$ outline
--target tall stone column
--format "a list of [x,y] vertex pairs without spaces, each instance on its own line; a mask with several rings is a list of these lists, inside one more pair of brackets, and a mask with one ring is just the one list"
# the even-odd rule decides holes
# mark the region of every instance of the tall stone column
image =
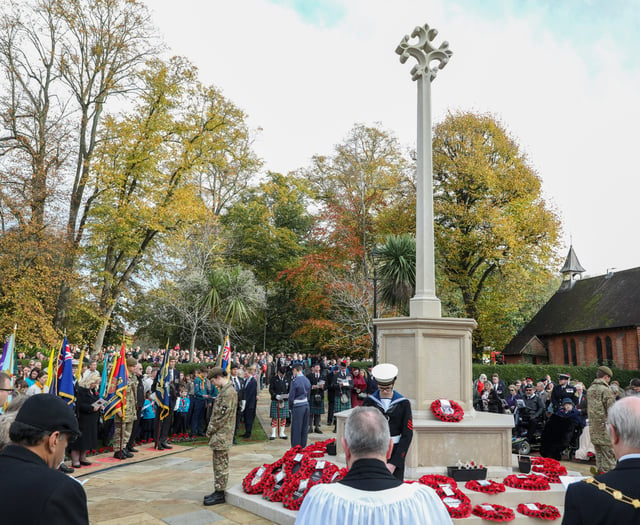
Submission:
[[405,63],[409,57],[415,58],[417,63],[411,70],[412,79],[417,81],[417,174],[416,225],[416,293],[410,303],[410,317],[415,318],[437,318],[441,316],[441,306],[435,292],[435,268],[433,218],[432,134],[431,129],[431,83],[436,76],[438,70],[444,68],[452,54],[447,42],[443,42],[438,49],[431,45],[438,33],[436,29],[431,28],[426,24],[414,29],[410,37],[419,39],[414,45],[409,42],[410,36],[406,35],[396,49],[396,53],[400,55],[400,63]]

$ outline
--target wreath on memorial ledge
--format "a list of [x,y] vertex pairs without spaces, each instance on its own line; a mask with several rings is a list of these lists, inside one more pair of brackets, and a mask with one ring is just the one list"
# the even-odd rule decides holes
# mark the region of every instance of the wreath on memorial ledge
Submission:
[[439,485],[449,485],[453,489],[457,489],[457,482],[452,478],[447,476],[435,474],[429,474],[421,476],[418,481],[422,484],[426,485],[434,489],[438,488]]
[[560,464],[560,462],[552,458],[534,457],[532,460],[532,471],[538,473],[545,475],[548,479],[550,483],[561,483],[559,476],[567,475],[567,471],[565,467]]
[[[276,462],[273,464],[264,464],[263,466],[254,468],[242,481],[242,486],[245,493],[250,494],[261,494],[263,491],[266,483],[269,478]],[[279,468],[279,466],[275,468]]]
[[442,421],[447,422],[459,422],[463,419],[464,415],[464,411],[459,404],[452,400],[448,400],[450,405],[453,410],[453,413],[444,413],[442,408],[440,399],[435,399],[432,403],[430,407],[433,414],[436,418]]
[[301,451],[311,457],[323,457],[327,452],[327,446],[331,443],[335,443],[335,438],[331,438],[324,441],[318,441],[310,444]]
[[477,505],[473,508],[472,513],[477,516],[481,517],[482,519],[490,521],[503,522],[511,521],[515,519],[515,514],[513,510],[504,506],[496,504],[483,504],[481,505]]
[[469,497],[464,494],[460,489],[443,486],[438,486],[435,490],[438,495],[445,506],[451,518],[456,519],[466,518],[470,516],[472,508]]
[[312,459],[305,462],[301,468],[282,491],[282,501],[285,508],[292,510],[298,510],[310,488],[317,484],[328,483],[335,473],[338,472],[338,467],[332,463],[321,459],[317,461]]
[[[533,503],[525,504],[520,504],[516,507],[518,512],[524,515],[545,520],[554,520],[560,518],[560,513],[558,509],[551,505],[547,505],[537,502]],[[536,509],[531,508],[534,505]]]
[[504,484],[490,480],[471,480],[466,482],[465,487],[466,488],[473,491],[489,494],[496,494],[500,493],[505,492],[506,489]]
[[525,490],[538,491],[549,490],[550,488],[549,481],[543,476],[532,474],[527,475],[523,474],[514,475],[514,474],[505,477],[503,481],[505,485],[514,488]]
[[344,467],[337,471],[333,474],[328,482],[328,483],[332,483],[337,482],[341,480],[345,477],[348,472],[348,468]]

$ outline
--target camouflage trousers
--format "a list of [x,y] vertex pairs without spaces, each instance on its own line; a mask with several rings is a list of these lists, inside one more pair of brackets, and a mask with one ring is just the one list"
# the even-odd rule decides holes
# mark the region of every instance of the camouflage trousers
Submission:
[[212,458],[214,478],[214,489],[216,492],[225,490],[227,485],[229,470],[229,463],[228,450],[212,450]]
[[596,470],[599,472],[607,472],[615,468],[616,462],[616,458],[612,447],[608,445],[594,445],[596,458]]
[[114,433],[113,448],[115,453],[126,447],[129,441],[131,434],[133,425],[133,421],[126,421],[123,423],[121,418],[116,415],[114,419]]

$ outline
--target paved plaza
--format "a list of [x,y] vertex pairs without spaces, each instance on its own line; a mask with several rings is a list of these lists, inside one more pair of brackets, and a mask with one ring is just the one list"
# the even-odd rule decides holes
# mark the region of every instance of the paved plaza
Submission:
[[[176,446],[170,451],[156,451],[149,445],[138,446],[140,451],[133,459],[122,461],[112,459],[111,454],[92,457],[93,466],[76,470],[77,479],[83,482],[88,497],[90,521],[95,525],[198,525],[215,524],[219,525],[250,524],[264,525],[273,523],[242,509],[229,504],[206,507],[202,504],[203,497],[213,491],[213,482],[210,452],[207,446]],[[277,440],[255,443],[246,443],[241,440],[239,445],[233,447],[230,453],[230,470],[229,487],[239,484],[247,473],[256,466],[275,461],[289,448],[289,440]],[[268,422],[268,394],[263,390],[257,413],[261,422]],[[563,462],[568,470],[588,474],[590,464]],[[310,434],[310,442],[334,436],[331,427],[322,426],[323,435]]]

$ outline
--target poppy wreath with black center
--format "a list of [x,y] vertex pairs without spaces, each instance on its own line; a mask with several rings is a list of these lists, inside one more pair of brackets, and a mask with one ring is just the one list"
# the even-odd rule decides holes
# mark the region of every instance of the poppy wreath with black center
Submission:
[[433,474],[429,474],[421,477],[418,481],[423,484],[435,489],[440,485],[450,485],[452,489],[457,488],[457,482],[453,478],[442,475]]
[[269,464],[264,464],[263,466],[254,468],[242,481],[242,486],[245,493],[250,494],[260,494],[263,492],[265,484],[274,466]]
[[507,486],[524,490],[538,491],[549,490],[550,486],[548,480],[542,476],[534,474],[527,475],[510,475],[504,478],[503,483]]
[[547,505],[537,502],[527,505],[533,505],[537,507],[537,510],[530,509],[526,504],[519,504],[517,507],[517,511],[522,514],[527,516],[541,519],[546,520],[554,520],[559,518],[560,514],[559,510],[555,507],[551,505]]
[[[451,518],[458,519],[470,516],[472,509],[470,500],[459,488],[451,488],[450,491],[446,491],[444,487],[438,486],[435,490],[445,506]],[[455,500],[460,503],[455,504]]]
[[[515,514],[513,510],[504,506],[496,504],[483,504],[481,505],[476,505],[473,509],[472,513],[475,515],[480,517],[485,520],[499,522],[505,522],[515,520]],[[491,510],[483,507],[491,507]]]
[[470,480],[465,483],[465,488],[473,491],[490,494],[496,494],[500,493],[505,492],[506,489],[504,484],[491,480],[487,480],[486,483],[481,483],[477,480]]
[[327,452],[327,447],[330,443],[335,442],[335,438],[331,438],[324,441],[315,442],[309,445],[303,449],[303,452],[307,454],[311,457],[320,457],[324,456]]
[[453,400],[449,400],[450,405],[453,410],[453,414],[445,414],[442,409],[440,399],[435,399],[432,403],[430,407],[433,414],[436,418],[442,421],[449,422],[460,422],[464,416],[464,412],[460,405]]

